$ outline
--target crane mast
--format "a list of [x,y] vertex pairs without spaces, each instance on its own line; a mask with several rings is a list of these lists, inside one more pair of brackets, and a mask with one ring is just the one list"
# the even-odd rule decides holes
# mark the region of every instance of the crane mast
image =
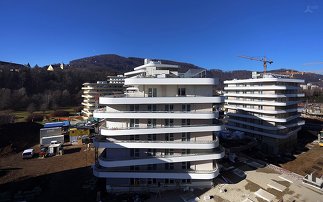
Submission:
[[268,60],[265,55],[263,58],[259,58],[246,56],[239,56],[239,57],[251,60],[259,61],[263,62],[264,74],[266,73],[267,69],[267,63],[272,64],[273,62],[272,60]]

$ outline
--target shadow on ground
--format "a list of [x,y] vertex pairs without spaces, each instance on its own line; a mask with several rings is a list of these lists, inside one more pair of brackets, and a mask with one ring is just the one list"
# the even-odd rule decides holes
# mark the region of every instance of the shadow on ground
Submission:
[[34,177],[28,177],[4,184],[0,185],[0,195],[1,201],[23,201],[23,200],[30,201],[51,201],[55,202],[60,201],[76,201],[80,202],[85,201],[96,201],[96,194],[97,184],[96,180],[93,176],[91,167],[87,167],[79,168],[45,175]]
[[64,148],[64,154],[69,154],[76,153],[81,151],[81,148],[77,147],[79,148]]
[[7,175],[10,171],[21,169],[23,168],[0,168],[0,177]]

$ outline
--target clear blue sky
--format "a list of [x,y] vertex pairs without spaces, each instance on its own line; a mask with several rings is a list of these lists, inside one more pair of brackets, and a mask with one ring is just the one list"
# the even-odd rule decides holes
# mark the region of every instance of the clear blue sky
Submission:
[[323,65],[302,66],[303,63],[323,61],[323,1],[317,0],[272,0],[268,1],[250,0],[207,0],[203,1],[175,0],[110,0],[0,0],[0,60],[26,64],[26,63],[43,65],[62,62],[66,63],[74,59],[101,54],[116,54],[127,57],[132,56],[138,57],[167,59],[192,63],[205,68],[218,68],[227,71],[237,69],[262,70],[262,63],[237,57],[238,55],[261,56],[265,54],[275,62],[268,69],[287,68],[293,68],[304,71],[314,71],[323,73]]

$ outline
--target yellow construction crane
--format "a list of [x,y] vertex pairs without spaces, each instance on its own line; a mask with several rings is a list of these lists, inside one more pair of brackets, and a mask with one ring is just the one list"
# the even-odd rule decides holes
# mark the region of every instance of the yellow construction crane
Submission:
[[251,60],[259,61],[263,62],[264,74],[266,73],[267,69],[267,63],[272,64],[273,62],[272,60],[268,60],[265,55],[263,58],[259,58],[246,56],[237,56],[239,57]]

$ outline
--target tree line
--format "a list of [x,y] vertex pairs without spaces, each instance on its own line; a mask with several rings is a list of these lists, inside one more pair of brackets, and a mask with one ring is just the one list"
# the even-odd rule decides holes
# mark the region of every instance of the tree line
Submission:
[[32,68],[26,65],[27,66],[13,67],[7,67],[5,68],[0,66],[0,110],[5,110],[9,109],[14,110],[26,110],[31,112],[38,110],[56,109],[60,107],[79,106],[82,100],[82,92],[81,88],[83,83],[88,82],[95,82],[98,80],[106,80],[107,75],[111,75],[111,72],[102,69],[97,71],[95,70],[83,68],[67,68],[62,70],[56,67],[54,72],[49,71],[45,68],[37,67]]

